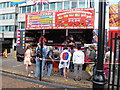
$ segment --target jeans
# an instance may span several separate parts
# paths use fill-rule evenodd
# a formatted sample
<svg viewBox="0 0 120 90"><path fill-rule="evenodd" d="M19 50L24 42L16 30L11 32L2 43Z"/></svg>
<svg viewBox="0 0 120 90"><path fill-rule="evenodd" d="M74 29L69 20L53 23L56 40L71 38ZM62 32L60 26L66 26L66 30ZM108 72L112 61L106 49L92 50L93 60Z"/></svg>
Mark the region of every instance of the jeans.
<svg viewBox="0 0 120 90"><path fill-rule="evenodd" d="M40 60L36 57L35 61L36 59L36 68L34 77L36 77L37 78L39 74L40 70ZM42 60L42 77L44 76L43 69L44 71L45 62L46 61Z"/></svg>
<svg viewBox="0 0 120 90"><path fill-rule="evenodd" d="M49 76L50 76L52 71L53 65L54 64L48 64L47 66L47 70L46 75Z"/></svg>
<svg viewBox="0 0 120 90"><path fill-rule="evenodd" d="M78 79L82 78L82 64L74 64L74 77L76 78L80 78Z"/></svg>

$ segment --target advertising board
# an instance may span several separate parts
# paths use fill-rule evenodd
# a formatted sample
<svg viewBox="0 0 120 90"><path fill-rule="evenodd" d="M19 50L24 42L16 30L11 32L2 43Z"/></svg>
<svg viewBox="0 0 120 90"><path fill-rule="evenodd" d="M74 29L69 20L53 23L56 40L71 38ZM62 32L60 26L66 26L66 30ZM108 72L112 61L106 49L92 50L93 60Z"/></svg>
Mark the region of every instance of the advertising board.
<svg viewBox="0 0 120 90"><path fill-rule="evenodd" d="M92 8L79 8L75 9L64 10L48 11L44 11L40 12L28 13L26 15L26 30L33 30L48 29L93 29L94 27L94 9Z"/></svg>

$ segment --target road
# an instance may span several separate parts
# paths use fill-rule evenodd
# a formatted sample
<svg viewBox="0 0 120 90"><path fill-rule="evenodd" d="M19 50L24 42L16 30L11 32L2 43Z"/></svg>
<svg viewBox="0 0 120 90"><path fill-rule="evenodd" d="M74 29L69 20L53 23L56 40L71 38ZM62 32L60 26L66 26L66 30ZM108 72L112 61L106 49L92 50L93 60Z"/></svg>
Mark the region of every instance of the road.
<svg viewBox="0 0 120 90"><path fill-rule="evenodd" d="M48 86L38 84L31 82L30 82L23 80L17 79L10 77L2 75L2 88L53 88ZM1 76L1 75L0 74L0 76Z"/></svg>

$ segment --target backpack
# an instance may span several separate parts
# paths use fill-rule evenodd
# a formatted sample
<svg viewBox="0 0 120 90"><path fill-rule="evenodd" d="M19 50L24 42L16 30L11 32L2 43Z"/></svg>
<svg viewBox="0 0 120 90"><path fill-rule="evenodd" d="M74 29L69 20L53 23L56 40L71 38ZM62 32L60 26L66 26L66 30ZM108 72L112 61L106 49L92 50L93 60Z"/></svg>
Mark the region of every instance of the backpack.
<svg viewBox="0 0 120 90"><path fill-rule="evenodd" d="M38 47L36 53L37 55L36 56L40 58L41 56L41 51L40 47Z"/></svg>

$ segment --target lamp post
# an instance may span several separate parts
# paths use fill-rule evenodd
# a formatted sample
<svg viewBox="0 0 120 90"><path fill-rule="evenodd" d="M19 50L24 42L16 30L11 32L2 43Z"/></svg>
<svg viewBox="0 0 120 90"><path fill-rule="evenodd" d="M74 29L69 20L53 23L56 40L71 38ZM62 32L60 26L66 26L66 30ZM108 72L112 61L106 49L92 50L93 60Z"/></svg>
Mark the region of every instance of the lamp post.
<svg viewBox="0 0 120 90"><path fill-rule="evenodd" d="M105 38L105 16L106 8L106 4L105 0L99 0L99 13L98 28L98 53L97 64L96 73L93 78L93 90L97 90L95 89L98 88L102 90L104 89L105 82L105 78L103 72L104 74L103 69L104 64L103 66L104 58L104 44L105 40L104 42Z"/></svg>
<svg viewBox="0 0 120 90"><path fill-rule="evenodd" d="M43 50L42 52L43 48L43 38L41 38L41 44L40 42L41 49L40 47L41 53L41 57L39 58L43 59L43 52L42 54ZM42 77L42 60L40 60L40 76L39 80L41 81Z"/></svg>

